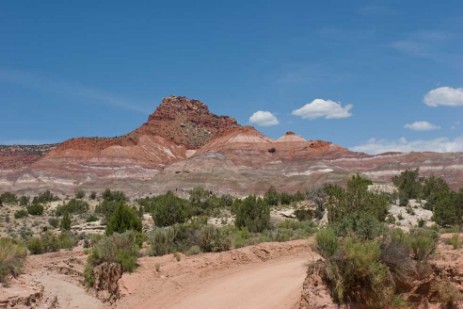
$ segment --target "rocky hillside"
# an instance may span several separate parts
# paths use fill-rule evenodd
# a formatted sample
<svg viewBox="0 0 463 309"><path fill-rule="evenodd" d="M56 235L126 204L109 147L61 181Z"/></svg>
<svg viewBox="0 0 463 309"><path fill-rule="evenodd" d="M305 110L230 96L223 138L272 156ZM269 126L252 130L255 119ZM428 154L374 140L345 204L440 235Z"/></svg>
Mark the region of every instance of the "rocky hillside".
<svg viewBox="0 0 463 309"><path fill-rule="evenodd" d="M12 169L24 167L29 165L43 157L48 152L56 147L56 144L48 144L44 145L18 145L8 146L0 145L0 169Z"/></svg>
<svg viewBox="0 0 463 309"><path fill-rule="evenodd" d="M156 110L141 127L123 136L112 138L78 138L69 140L57 145L43 145L37 153L21 151L13 152L11 146L0 150L0 191L9 191L34 193L48 188L56 193L71 194L78 188L86 190L102 190L108 187L125 191L128 195L137 196L174 190L181 194L196 186L203 186L217 193L247 194L265 192L272 184L281 190L294 191L327 182L342 183L353 173L359 172L378 182L388 182L393 175L405 169L419 167L423 174L442 176L455 188L463 185L463 153L391 153L373 156L354 152L326 141L304 139L291 131L276 140L269 138L252 127L241 126L231 117L213 115L204 103L183 97L168 97L163 100Z"/></svg>

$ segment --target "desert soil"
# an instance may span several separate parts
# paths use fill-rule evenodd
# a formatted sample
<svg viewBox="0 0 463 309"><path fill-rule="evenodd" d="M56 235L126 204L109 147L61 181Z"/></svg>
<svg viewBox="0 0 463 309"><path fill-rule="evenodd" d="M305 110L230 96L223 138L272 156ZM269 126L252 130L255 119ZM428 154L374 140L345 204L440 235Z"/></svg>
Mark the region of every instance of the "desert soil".
<svg viewBox="0 0 463 309"><path fill-rule="evenodd" d="M179 263L171 256L143 258L140 262L141 266L132 274L124 275L120 282L122 298L117 304L117 308L126 309L173 308L298 308L303 282L306 276L306 264L318 256L312 253L307 240L302 240L283 243L266 243L221 253L204 254L188 257L182 255ZM159 271L155 271L158 264Z"/></svg>
<svg viewBox="0 0 463 309"><path fill-rule="evenodd" d="M265 243L224 252L201 254L193 256L180 255L179 262L172 254L159 257L143 257L139 259L140 266L131 274L124 274L119 283L121 298L113 304L103 303L85 289L82 283L82 273L86 258L81 247L72 250L28 257L24 275L20 276L20 281L13 280L12 286L1 291L0 298L17 295L24 296L42 289L43 295L33 308L105 309L109 308L124 309L159 308L298 308L303 282L306 276L306 264L319 257L310 248L311 240L298 240L281 243ZM17 308L32 308L28 306L17 306Z"/></svg>

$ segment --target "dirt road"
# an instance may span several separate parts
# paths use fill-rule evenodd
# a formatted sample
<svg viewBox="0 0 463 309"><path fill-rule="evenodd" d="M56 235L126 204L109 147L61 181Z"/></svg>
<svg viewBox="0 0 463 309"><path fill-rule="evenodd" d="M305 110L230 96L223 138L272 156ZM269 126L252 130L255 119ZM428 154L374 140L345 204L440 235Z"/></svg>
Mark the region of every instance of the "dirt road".
<svg viewBox="0 0 463 309"><path fill-rule="evenodd" d="M236 272L206 281L184 295L179 295L178 299L172 300L172 304L166 304L168 308L256 308L296 308L300 299L302 284L306 275L306 267L304 266L307 262L307 257L300 257L293 259L286 258L280 261L268 262L257 265L249 265L241 268Z"/></svg>
<svg viewBox="0 0 463 309"><path fill-rule="evenodd" d="M123 296L117 304L117 309L183 308L296 308L299 304L303 282L306 276L306 263L318 257L310 249L307 240L282 243L266 243L220 253L202 254L190 257L182 256L181 261L177 261L171 256L141 258L141 266L132 274L125 275L120 281ZM161 269L156 271L156 266Z"/></svg>

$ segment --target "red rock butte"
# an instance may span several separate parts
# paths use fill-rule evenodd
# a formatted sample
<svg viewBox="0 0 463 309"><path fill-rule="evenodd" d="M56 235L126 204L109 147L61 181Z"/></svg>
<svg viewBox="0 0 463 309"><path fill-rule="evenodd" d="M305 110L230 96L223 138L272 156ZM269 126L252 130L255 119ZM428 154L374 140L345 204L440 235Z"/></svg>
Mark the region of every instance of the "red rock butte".
<svg viewBox="0 0 463 309"><path fill-rule="evenodd" d="M264 192L272 185L283 191L293 192L328 182L341 184L354 173L361 173L377 182L388 183L392 176L407 168L420 167L422 174L442 176L454 187L459 187L463 182L463 153L390 153L373 156L354 152L326 141L308 140L290 131L278 139L274 140L262 134L253 127L240 125L231 117L213 115L205 104L197 100L179 96L171 96L164 99L147 121L137 129L125 135L112 138L74 138L56 145L26 146L0 146L0 191L9 191L33 194L48 188L58 194L72 194L78 187L87 190L120 189L132 196L140 196L174 190L185 193L195 186L202 186L217 193L246 194Z"/></svg>

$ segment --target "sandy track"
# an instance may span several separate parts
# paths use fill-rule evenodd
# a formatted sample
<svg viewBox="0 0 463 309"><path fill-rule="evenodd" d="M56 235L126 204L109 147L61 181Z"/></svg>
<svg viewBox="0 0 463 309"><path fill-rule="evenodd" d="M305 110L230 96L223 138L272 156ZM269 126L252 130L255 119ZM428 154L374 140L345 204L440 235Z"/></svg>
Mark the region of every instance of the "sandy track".
<svg viewBox="0 0 463 309"><path fill-rule="evenodd" d="M119 283L122 290L123 297L117 304L118 309L178 308L295 308L299 304L303 282L306 276L306 263L319 256L311 252L308 240L283 243L266 243L221 253L203 254L191 257L182 256L182 260L178 262L171 256L141 258L141 267L132 274L124 275ZM159 273L155 269L155 265L161 265Z"/></svg>
<svg viewBox="0 0 463 309"><path fill-rule="evenodd" d="M236 272L228 275L212 279L202 283L189 293L185 293L176 300L172 300L172 304L167 304L165 308L280 308L296 308L299 302L302 288L302 284L306 275L306 268L304 265L307 261L307 257L299 257L295 259L285 259L274 262L269 262L258 265L243 267Z"/></svg>
<svg viewBox="0 0 463 309"><path fill-rule="evenodd" d="M85 292L85 291L81 286L68 282L65 275L56 274L38 273L35 279L43 285L47 294L56 295L58 308L77 309L96 309L101 308L102 303Z"/></svg>

